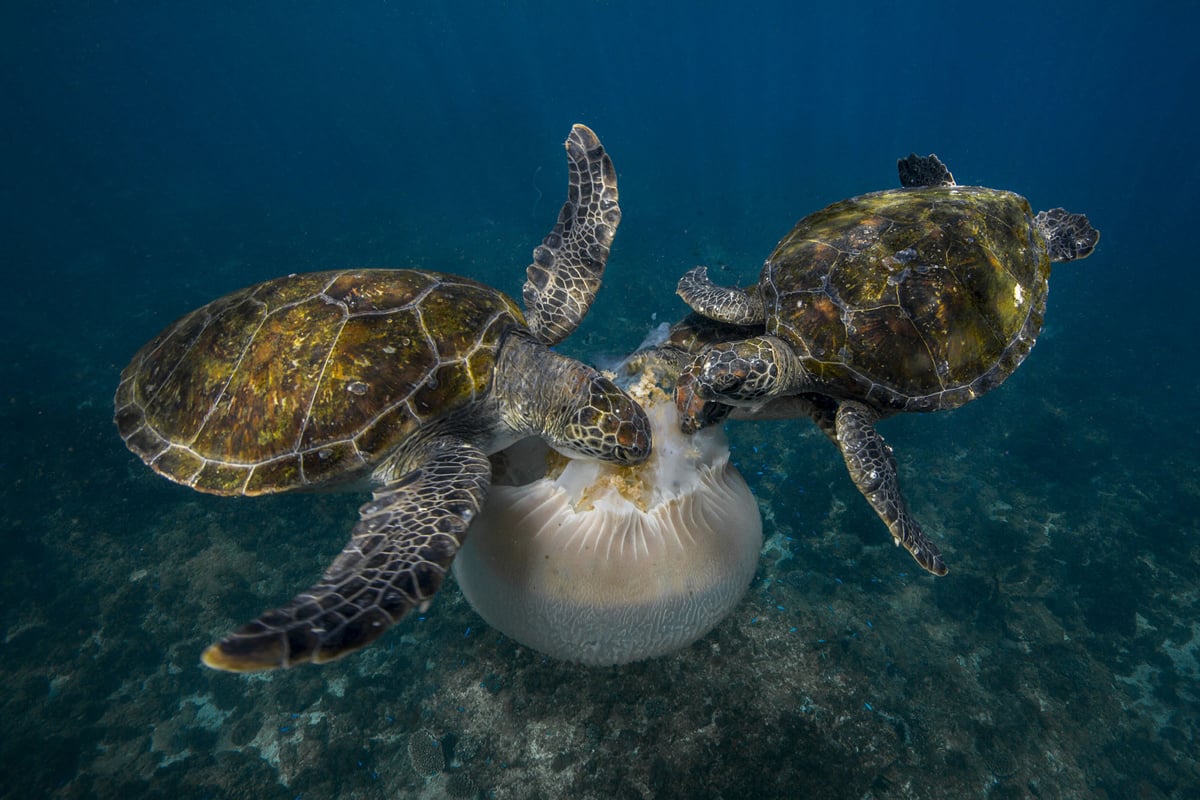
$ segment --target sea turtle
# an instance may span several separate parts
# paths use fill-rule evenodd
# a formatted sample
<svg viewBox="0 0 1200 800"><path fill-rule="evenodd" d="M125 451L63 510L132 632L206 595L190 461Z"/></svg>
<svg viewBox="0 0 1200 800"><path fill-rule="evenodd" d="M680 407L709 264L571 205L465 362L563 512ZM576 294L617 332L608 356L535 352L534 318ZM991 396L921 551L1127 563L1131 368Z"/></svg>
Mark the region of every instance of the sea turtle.
<svg viewBox="0 0 1200 800"><path fill-rule="evenodd" d="M757 285L744 289L718 287L708 279L705 267L692 268L679 282L678 292L693 310L712 322L687 321L673 333L673 340L697 353L676 384L676 401L685 431L721 420L736 405L763 416L810 415L840 448L852 479L900 544L928 571L941 575L947 571L940 553L912 517L897 483L895 460L874 423L897 412L955 408L1001 384L1029 353L1042 326L1051 263L1087 257L1100 237L1085 216L1057 208L1034 215L1027 200L1011 192L955 184L951 173L937 157L912 155L898 162L901 187L837 202L801 220L767 258Z"/></svg>
<svg viewBox="0 0 1200 800"><path fill-rule="evenodd" d="M567 140L569 192L556 224L534 254L523 291L527 318L507 295L473 280L429 271L366 269L291 275L237 291L183 317L142 348L124 371L115 398L115 421L126 444L159 474L195 489L221 495L255 495L286 491L373 488L373 498L361 507L350 541L314 586L235 631L203 652L204 664L242 672L336 659L373 641L410 609L430 603L487 494L491 479L489 455L527 436L538 436L570 454L628 464L644 461L651 449L648 418L629 396L598 371L549 349L575 329L595 298L620 216L614 165L592 130L576 124Z"/></svg>

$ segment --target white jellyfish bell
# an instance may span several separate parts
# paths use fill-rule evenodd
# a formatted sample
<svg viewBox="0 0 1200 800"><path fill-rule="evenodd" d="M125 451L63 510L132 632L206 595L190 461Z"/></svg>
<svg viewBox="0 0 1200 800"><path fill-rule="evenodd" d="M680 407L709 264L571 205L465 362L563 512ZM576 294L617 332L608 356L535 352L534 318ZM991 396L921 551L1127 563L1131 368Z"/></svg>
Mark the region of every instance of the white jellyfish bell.
<svg viewBox="0 0 1200 800"><path fill-rule="evenodd" d="M500 456L489 496L454 563L454 572L467 600L488 623L516 641L555 658L592 665L619 664L662 655L688 645L706 634L736 606L754 576L762 543L762 525L756 499L730 460L729 445L719 425L689 436L681 433L673 401L657 385L649 366L628 390L645 408L652 423L654 450L648 461L633 468L562 456L535 439L523 441Z"/></svg>

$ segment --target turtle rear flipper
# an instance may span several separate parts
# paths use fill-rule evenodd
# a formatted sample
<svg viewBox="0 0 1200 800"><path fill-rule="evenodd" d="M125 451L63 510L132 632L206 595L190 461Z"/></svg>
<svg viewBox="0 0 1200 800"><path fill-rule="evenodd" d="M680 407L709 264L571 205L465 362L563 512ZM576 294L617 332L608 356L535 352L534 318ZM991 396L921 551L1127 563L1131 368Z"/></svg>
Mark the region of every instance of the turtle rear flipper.
<svg viewBox="0 0 1200 800"><path fill-rule="evenodd" d="M466 529L483 504L490 482L490 463L484 451L462 440L442 437L426 444L417 467L384 485L360 511L360 518L346 547L333 562L319 582L282 607L266 612L208 648L201 657L205 664L216 669L241 672L288 667L308 661L319 663L337 659L369 644L414 607L425 606L437 592L465 536Z"/></svg>
<svg viewBox="0 0 1200 800"><path fill-rule="evenodd" d="M939 550L925 535L920 525L910 514L905 500L899 488L895 461L891 454L891 450L874 426L879 416L864 404L854 401L840 403L836 413L836 441L842 452L851 478L882 520L886 523L896 543L903 545L923 568L936 575L945 575L948 571Z"/></svg>
<svg viewBox="0 0 1200 800"><path fill-rule="evenodd" d="M1099 231L1092 227L1087 215L1071 213L1062 208L1055 208L1039 212L1035 217L1034 222L1046 240L1049 257L1052 262L1062 262L1085 258L1092 253L1100 237Z"/></svg>
<svg viewBox="0 0 1200 800"><path fill-rule="evenodd" d="M615 167L595 133L584 125L575 124L565 144L568 157L568 197L561 209L555 226L533 253L533 263L527 268L523 296L528 325L536 338L548 345L558 344L577 328L593 302L599 289L613 239L621 219Z"/></svg>
<svg viewBox="0 0 1200 800"><path fill-rule="evenodd" d="M956 185L952 174L943 162L934 154L922 157L912 152L910 155L897 161L898 170L901 186L907 188L939 186L952 186Z"/></svg>

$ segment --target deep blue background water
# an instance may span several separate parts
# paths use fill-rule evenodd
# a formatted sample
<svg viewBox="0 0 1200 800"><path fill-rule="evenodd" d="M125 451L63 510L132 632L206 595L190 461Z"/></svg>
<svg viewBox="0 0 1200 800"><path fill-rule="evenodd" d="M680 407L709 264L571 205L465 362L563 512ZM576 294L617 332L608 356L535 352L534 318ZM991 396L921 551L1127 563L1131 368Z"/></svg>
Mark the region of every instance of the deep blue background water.
<svg viewBox="0 0 1200 800"><path fill-rule="evenodd" d="M0 371L5 566L1 588L9 633L40 606L69 609L77 565L63 562L64 525L120 511L121 526L144 532L182 496L139 468L107 421L118 372L137 347L181 313L240 286L285 273L348 266L422 266L468 274L517 295L530 252L547 230L563 193L562 141L574 121L594 127L617 163L624 217L600 300L566 350L587 358L630 350L653 324L683 314L673 283L692 264L711 263L732 281L752 279L762 258L799 217L835 199L895 184L894 159L911 151L938 152L959 181L1019 190L1039 209L1058 205L1087 213L1103 235L1095 256L1055 269L1045 332L1029 362L995 395L953 414L895 420L885 430L901 455L911 451L910 490L920 508L939 506L934 461L958 445L969 463L1011 456L999 469L1011 485L1047 491L1057 514L1090 509L1099 493L1144 489L1145 504L1086 536L1109 536L1123 548L1097 579L1080 565L1074 590L1100 599L1116 575L1130 578L1121 595L1146 614L1161 586L1126 566L1141 557L1171 563L1184 588L1196 578L1198 435L1196 219L1200 7L1190 3L604 3L464 3L446 4L6 4L0 14L0 273L4 278ZM1174 729L1194 735L1195 659L1164 702L1184 716ZM985 563L995 542L963 534L948 542L957 556ZM25 669L25 649L7 645L0 653L8 675ZM1163 793L1200 791L1184 775L1156 785ZM766 448L782 428L737 434ZM849 506L861 502L846 481L833 486ZM838 480L834 453L813 455ZM43 624L61 634L63 619L51 613ZM75 764L65 757L60 786Z"/></svg>
<svg viewBox="0 0 1200 800"><path fill-rule="evenodd" d="M949 4L851 3L836 10L724 4L464 4L453 11L390 6L260 5L219 9L115 4L8 9L3 29L5 266L21 325L13 339L78 352L76 338L49 334L64 329L63 308L86 330L114 337L113 366L162 322L223 291L286 271L347 264L444 265L516 290L530 245L540 237L562 181L558 143L575 120L591 124L618 158L627 215L600 313L619 307L625 290L648 281L664 315L681 309L669 290L677 272L717 249L749 277L775 240L803 213L843 196L892 184L892 159L913 149L941 153L961 181L1018 189L1038 207L1061 205L1090 212L1105 233L1102 259L1059 271L1050 319L1088 345L1087 367L1109 369L1114 356L1131 355L1130 380L1154 401L1175 360L1157 352L1192 346L1188 325L1193 271L1184 268L1198 164L1193 141L1197 56L1186 37L1196 14L1172 3L1138 11L1123 5L1004 6L975 12ZM46 281L19 278L52 275L57 299L44 301ZM148 314L146 325L112 323Z"/></svg>

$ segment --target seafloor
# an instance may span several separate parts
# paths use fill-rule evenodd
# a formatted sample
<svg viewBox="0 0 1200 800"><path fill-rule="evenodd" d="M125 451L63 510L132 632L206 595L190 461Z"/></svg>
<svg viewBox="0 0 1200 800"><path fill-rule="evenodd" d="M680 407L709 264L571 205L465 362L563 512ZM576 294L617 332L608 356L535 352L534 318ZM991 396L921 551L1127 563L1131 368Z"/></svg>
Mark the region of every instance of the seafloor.
<svg viewBox="0 0 1200 800"><path fill-rule="evenodd" d="M156 478L120 446L108 405L120 362L136 346L98 328L93 343L34 341L16 366L30 376L38 363L54 362L74 378L71 386L12 386L5 423L28 438L25 451L5 455L15 479L0 488L11 546L2 568L0 797L11 798L585 798L1185 798L1200 786L1196 755L1200 628L1192 619L1199 582L1195 511L1200 493L1191 453L1168 447L1133 449L1129 432L1153 428L1145 410L1123 404L1093 375L1063 378L1071 334L1051 327L1025 366L1002 389L958 411L885 421L912 507L946 554L950 575L933 579L891 543L884 528L851 485L837 451L806 421L729 425L736 460L760 499L767 538L759 573L742 605L710 635L675 656L602 670L549 661L486 627L450 580L428 612L402 623L372 648L334 664L246 678L200 667L199 652L216 637L310 583L342 545L362 498L340 494L228 500L201 496ZM570 342L577 353L611 351L617 331L644 331L653 324L649 311L608 304ZM125 322L146 339L164 322Z"/></svg>

